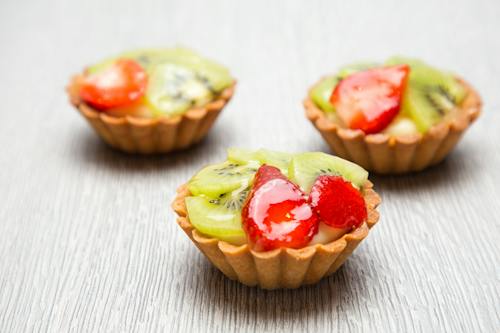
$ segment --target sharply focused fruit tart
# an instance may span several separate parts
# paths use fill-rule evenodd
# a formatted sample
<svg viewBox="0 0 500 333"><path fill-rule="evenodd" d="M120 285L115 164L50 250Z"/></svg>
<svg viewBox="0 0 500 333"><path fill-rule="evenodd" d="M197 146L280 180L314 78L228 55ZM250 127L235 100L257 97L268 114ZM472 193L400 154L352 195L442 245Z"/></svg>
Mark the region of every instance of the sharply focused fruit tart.
<svg viewBox="0 0 500 333"><path fill-rule="evenodd" d="M178 223L208 259L229 277L248 285L259 285L264 288L292 288L316 282L323 277L336 271L377 221L379 216L375 209L380 200L368 179L368 172L354 163L320 152L293 154L264 150L250 151L239 149L228 149L228 160L220 164L208 166L200 171L178 190L178 195L173 204L173 208L179 215Z"/></svg>
<svg viewBox="0 0 500 333"><path fill-rule="evenodd" d="M232 96L235 82L226 68L210 60L203 58L191 50L179 48L153 49L129 51L89 67L81 74L74 77L68 89L71 101L105 141L112 146L128 152L148 153L165 152L186 147L199 141L205 136L219 113Z"/></svg>
<svg viewBox="0 0 500 333"><path fill-rule="evenodd" d="M321 133L336 154L353 161L370 170L380 173L399 173L422 170L426 167L440 162L453 148L466 128L477 118L480 112L481 102L477 93L465 82L453 74L432 67L419 60L400 57L394 57L381 64L358 64L344 67L337 74L325 77L312 87L304 103L307 116Z"/></svg>

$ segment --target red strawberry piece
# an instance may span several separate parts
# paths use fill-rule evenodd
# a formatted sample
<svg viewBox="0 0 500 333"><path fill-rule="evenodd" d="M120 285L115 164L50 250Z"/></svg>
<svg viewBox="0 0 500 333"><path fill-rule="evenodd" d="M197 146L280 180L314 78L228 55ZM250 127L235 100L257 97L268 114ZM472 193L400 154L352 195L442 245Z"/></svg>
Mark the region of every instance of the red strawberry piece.
<svg viewBox="0 0 500 333"><path fill-rule="evenodd" d="M340 119L351 129L360 129L368 134L379 132L386 128L399 112L401 103L402 96L410 69L408 65L398 65L394 66L371 69L355 73L342 80L335 88L330 98L330 102L333 104Z"/></svg>
<svg viewBox="0 0 500 333"><path fill-rule="evenodd" d="M100 72L85 77L80 88L80 96L84 101L100 110L104 110L131 104L139 99L145 92L147 84L147 77L146 73L139 63L130 59L119 59L114 64Z"/></svg>
<svg viewBox="0 0 500 333"><path fill-rule="evenodd" d="M308 203L307 198L297 185L291 182L275 166L261 165L256 174L252 190L242 210L242 221L243 227L247 234L249 241L257 251L266 251L282 247L293 248L301 248L307 245L318 230L319 219Z"/></svg>
<svg viewBox="0 0 500 333"><path fill-rule="evenodd" d="M309 199L311 205L324 223L332 227L339 228L355 228L360 226L367 217L367 212L365 203L361 193L348 182L339 176L323 175L317 178L311 190Z"/></svg>

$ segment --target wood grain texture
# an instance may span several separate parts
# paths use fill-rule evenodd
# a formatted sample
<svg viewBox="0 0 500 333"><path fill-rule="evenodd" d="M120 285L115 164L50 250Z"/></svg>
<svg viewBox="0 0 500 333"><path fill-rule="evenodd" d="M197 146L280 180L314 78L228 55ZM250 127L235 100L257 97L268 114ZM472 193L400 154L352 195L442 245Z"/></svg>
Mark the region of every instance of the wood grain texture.
<svg viewBox="0 0 500 333"><path fill-rule="evenodd" d="M0 5L0 101L0 203L0 332L132 331L283 332L311 331L436 332L499 332L500 326L500 101L497 81L500 74L499 1L460 1L451 2L419 1L408 3L394 0L376 1L167 1L153 0L69 1L1 0ZM265 292L228 281L206 261L177 226L169 206L178 185L188 179L200 166L224 159L226 146L259 147L290 151L327 150L326 145L304 116L301 103L308 86L340 65L361 59L382 59L393 54L410 54L459 73L478 89L485 101L484 112L447 161L423 173L399 177L371 177L383 199L380 223L339 272L317 285L293 291ZM83 66L129 47L186 44L228 65L239 81L234 99L220 117L207 140L190 150L162 157L143 158L118 154L104 146L68 102L63 90L70 77Z"/></svg>

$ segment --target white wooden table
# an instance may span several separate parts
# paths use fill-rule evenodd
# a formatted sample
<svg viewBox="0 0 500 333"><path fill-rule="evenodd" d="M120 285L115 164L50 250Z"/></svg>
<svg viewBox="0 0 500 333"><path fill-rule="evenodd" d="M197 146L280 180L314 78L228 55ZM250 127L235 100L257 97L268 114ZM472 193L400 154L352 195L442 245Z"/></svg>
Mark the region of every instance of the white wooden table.
<svg viewBox="0 0 500 333"><path fill-rule="evenodd" d="M221 331L330 332L334 331L421 332L498 332L500 328L500 75L500 2L495 0L442 2L432 1L264 1L234 1L88 0L79 2L63 0L1 0L0 5L0 146L0 332L45 331L55 332L78 331ZM296 151L329 150L304 116L301 103L309 84L340 65L362 59L382 60L393 54L413 55L461 74L479 90L485 102L484 112L446 162L426 172L402 177L371 177L383 199L380 224L337 274L314 286L292 291L266 292L227 280L204 259L175 223L170 204L176 188L203 165L222 160L228 146ZM163 157L134 157L115 152L103 145L67 101L64 89L70 75L98 59L133 47L178 45L190 46L230 67L239 83L235 97L204 142L190 150Z"/></svg>

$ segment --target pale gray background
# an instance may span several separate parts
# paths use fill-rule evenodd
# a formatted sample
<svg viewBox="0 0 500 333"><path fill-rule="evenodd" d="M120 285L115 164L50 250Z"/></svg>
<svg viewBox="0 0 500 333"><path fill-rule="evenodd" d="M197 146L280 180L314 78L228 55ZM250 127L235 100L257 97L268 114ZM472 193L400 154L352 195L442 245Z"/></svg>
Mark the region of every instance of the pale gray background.
<svg viewBox="0 0 500 333"><path fill-rule="evenodd" d="M500 18L500 1L370 1L150 1L118 0L56 1L0 0L0 144L0 332L43 331L58 332L73 331L265 331L496 332L500 329L500 124ZM236 146L298 151L328 149L304 116L301 103L307 89L317 78L343 64L360 59L381 60L393 54L413 55L461 74L477 87L484 99L484 112L453 154L442 164L421 174L399 177L371 177L383 198L380 224L337 274L314 286L292 291L265 292L227 280L206 262L176 224L170 206L176 188L203 165L224 159L226 146ZM177 44L188 45L229 66L239 82L234 98L203 143L188 151L158 158L133 157L111 151L100 142L81 117L69 105L63 89L70 76L85 65L128 48Z"/></svg>

